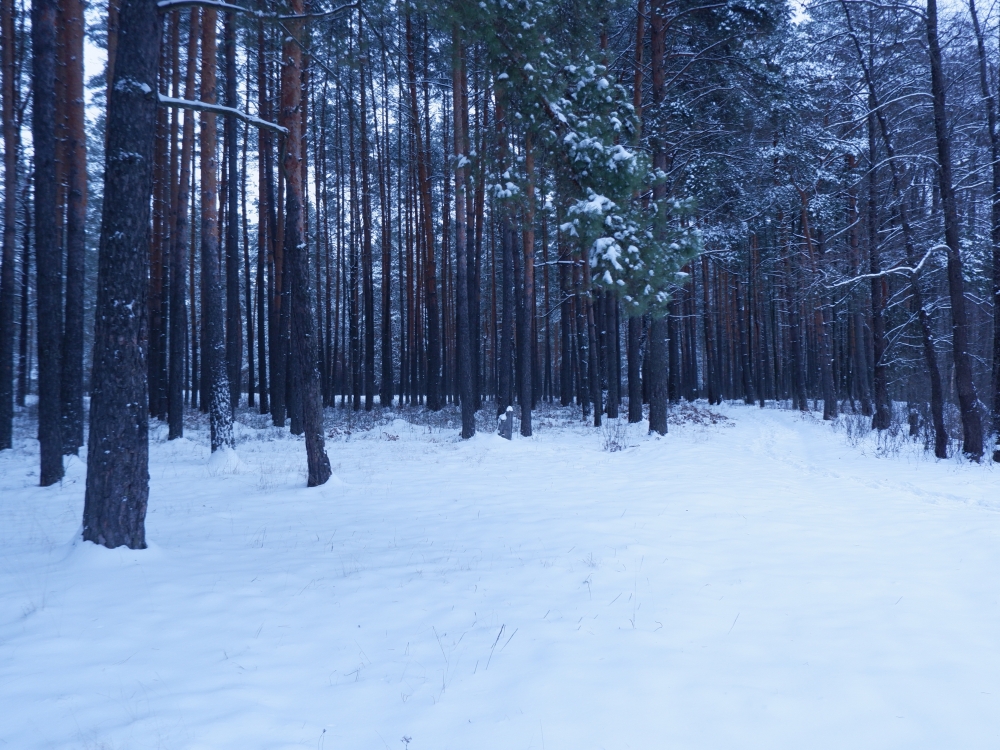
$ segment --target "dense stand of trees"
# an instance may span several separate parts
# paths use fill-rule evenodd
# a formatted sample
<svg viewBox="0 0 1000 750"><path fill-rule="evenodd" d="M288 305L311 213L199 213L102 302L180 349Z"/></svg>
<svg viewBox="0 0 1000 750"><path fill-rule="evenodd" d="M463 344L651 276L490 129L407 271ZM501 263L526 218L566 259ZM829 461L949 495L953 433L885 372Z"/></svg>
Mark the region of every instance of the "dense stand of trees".
<svg viewBox="0 0 1000 750"><path fill-rule="evenodd" d="M89 12L76 0L2 0L3 242L0 266L0 449L12 447L15 408L37 393L42 485L60 481L64 456L80 450L90 395L86 539L143 547L148 419L165 421L170 439L183 436L186 409L208 413L213 451L233 448L233 411L251 407L305 440L310 486L329 479L322 410L461 406L463 438L498 415L500 433L530 435L539 402L559 402L594 423L623 417L665 433L670 403L701 398L821 409L826 420L846 409L870 417L872 430L890 430L901 421L940 458L958 450L978 461L1000 436L1000 167L998 18L969 1L941 16L935 0L873 4L852 0L810 5L796 15L780 1L621 0L357 3L114 0ZM85 107L84 40L107 49L107 74L89 78L90 106Z"/></svg>

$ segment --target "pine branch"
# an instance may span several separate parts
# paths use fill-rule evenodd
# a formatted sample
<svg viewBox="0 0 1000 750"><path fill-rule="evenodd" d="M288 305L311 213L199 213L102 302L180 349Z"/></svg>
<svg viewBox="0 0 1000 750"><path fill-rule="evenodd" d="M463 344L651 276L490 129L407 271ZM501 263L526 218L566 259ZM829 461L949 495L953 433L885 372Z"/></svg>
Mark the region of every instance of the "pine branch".
<svg viewBox="0 0 1000 750"><path fill-rule="evenodd" d="M290 14L266 13L218 0L161 0L157 3L157 7L160 12L168 12L182 8L194 6L212 8L228 12L240 12L258 18L276 20L290 20L320 18L331 16L347 9L357 7L358 2L351 2L336 7L331 10L318 13Z"/></svg>
<svg viewBox="0 0 1000 750"><path fill-rule="evenodd" d="M282 135L288 135L287 129L279 125L248 114L237 109L224 106L197 101L168 97L161 94L157 96L159 104L166 106L187 109L202 112L208 112L220 115L232 115L246 123L261 129L269 130Z"/></svg>

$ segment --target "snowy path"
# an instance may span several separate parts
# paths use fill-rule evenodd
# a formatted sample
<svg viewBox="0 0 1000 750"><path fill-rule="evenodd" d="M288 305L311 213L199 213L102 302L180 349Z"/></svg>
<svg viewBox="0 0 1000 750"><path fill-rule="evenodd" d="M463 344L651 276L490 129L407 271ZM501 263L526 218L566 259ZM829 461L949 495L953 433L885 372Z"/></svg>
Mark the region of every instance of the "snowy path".
<svg viewBox="0 0 1000 750"><path fill-rule="evenodd" d="M73 542L81 515L83 466L75 462L61 488L36 488L35 456L26 450L0 456L0 748L406 748L410 750L560 748L995 748L1000 739L1000 471L914 457L868 457L824 424L786 412L728 406L733 425L676 428L663 440L634 435L635 448L612 454L601 451L599 434L581 427L543 428L531 441L482 435L468 443L401 422L328 445L337 478L322 489L303 489L301 444L269 434L242 442L237 472L209 466L203 439L153 443L148 551L106 550Z"/></svg>

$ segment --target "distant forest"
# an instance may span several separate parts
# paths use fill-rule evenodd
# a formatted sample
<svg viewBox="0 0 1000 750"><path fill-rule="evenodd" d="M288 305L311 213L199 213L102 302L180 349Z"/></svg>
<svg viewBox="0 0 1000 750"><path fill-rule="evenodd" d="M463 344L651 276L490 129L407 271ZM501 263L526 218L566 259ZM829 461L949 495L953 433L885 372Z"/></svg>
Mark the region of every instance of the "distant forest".
<svg viewBox="0 0 1000 750"><path fill-rule="evenodd" d="M1000 14L971 0L950 4L837 0L793 6L777 0L505 0L332 4L324 0L112 0L87 6L80 0L2 0L3 238L0 289L0 450L28 436L13 429L20 407L37 420L43 486L61 480L64 457L89 446L84 537L108 545L144 546L149 419L165 421L176 439L194 408L210 414L212 450L232 449L234 410L253 408L305 440L311 486L331 476L324 441L323 409L461 408L462 438L473 437L479 410L496 416L500 434L532 436L532 409L556 401L597 426L604 419L648 420L651 433L665 433L671 403L701 399L868 415L872 430L905 429L937 456L1000 457L1000 213ZM103 49L104 70L83 69Z"/></svg>

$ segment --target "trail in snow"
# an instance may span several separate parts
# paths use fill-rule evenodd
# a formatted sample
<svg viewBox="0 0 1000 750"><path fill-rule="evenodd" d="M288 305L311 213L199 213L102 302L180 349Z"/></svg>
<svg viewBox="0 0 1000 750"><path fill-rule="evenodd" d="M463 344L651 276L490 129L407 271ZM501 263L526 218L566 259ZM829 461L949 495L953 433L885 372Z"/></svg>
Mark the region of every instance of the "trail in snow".
<svg viewBox="0 0 1000 750"><path fill-rule="evenodd" d="M497 748L987 748L1000 740L1000 474L991 468L932 461L907 448L896 458L875 458L812 417L731 405L718 410L730 423L673 427L670 435L654 440L633 427L624 452L604 453L600 431L542 417L536 438L507 441L485 433L464 444L450 431L396 421L327 444L336 477L323 488L305 489L303 445L271 429L238 428L238 461L209 462L205 434L167 443L158 431L153 438L147 551L112 550L78 542L85 465L73 459L62 486L38 489L34 444L0 456L0 747L21 748Z"/></svg>

